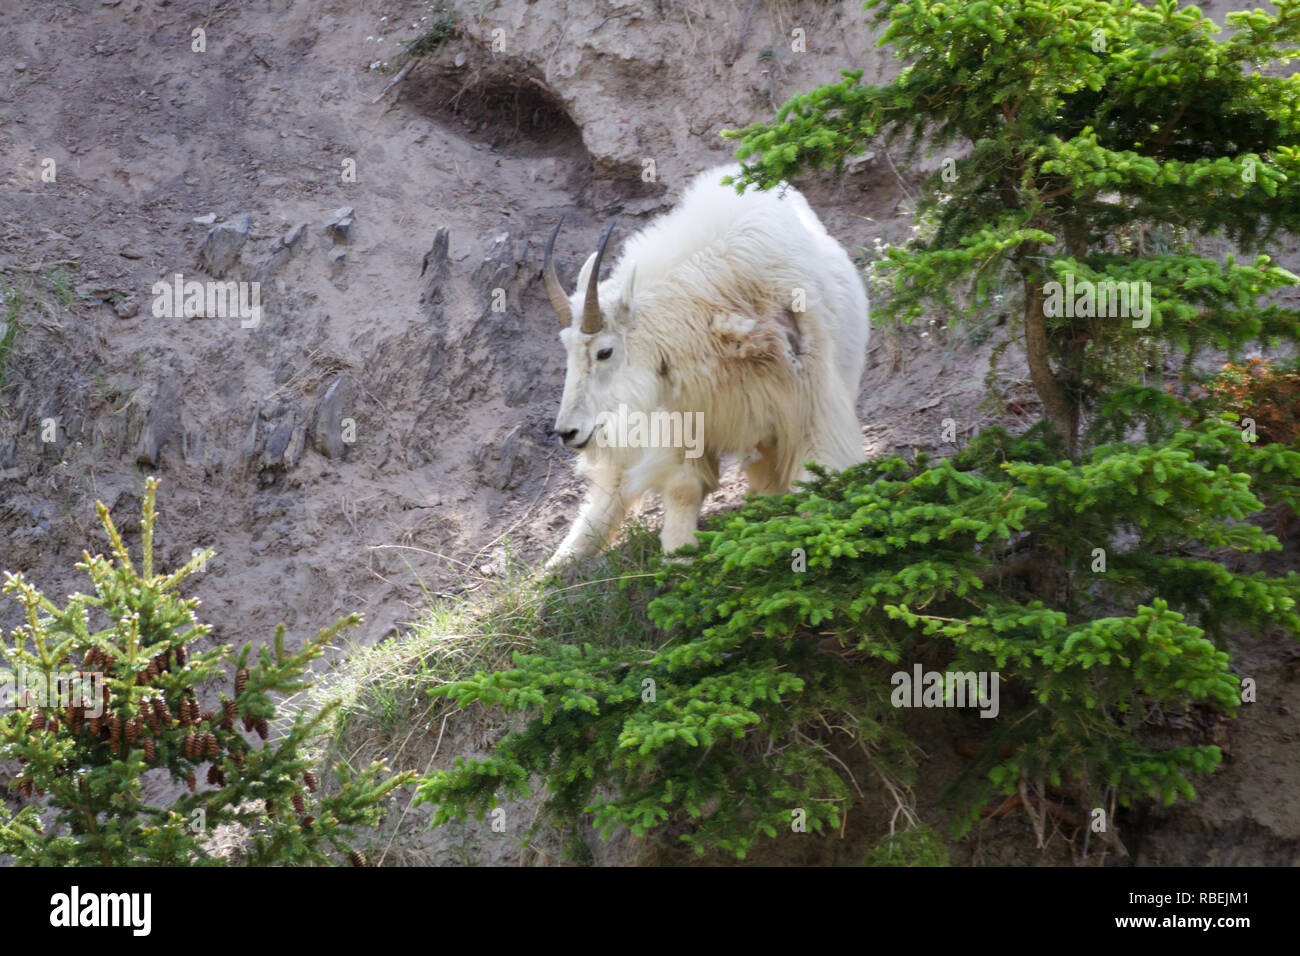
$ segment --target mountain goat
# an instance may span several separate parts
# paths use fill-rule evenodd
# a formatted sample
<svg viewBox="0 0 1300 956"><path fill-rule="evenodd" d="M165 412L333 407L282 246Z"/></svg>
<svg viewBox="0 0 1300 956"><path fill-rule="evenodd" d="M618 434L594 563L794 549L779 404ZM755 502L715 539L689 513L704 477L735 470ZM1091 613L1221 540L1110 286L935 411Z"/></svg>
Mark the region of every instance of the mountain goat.
<svg viewBox="0 0 1300 956"><path fill-rule="evenodd" d="M840 470L863 459L860 426L854 410L869 338L868 300L860 277L846 252L827 232L804 198L791 187L740 194L719 180L740 168L726 165L697 176L677 207L629 239L609 278L599 282L600 265L613 225L580 271L575 293L566 295L552 260L558 223L545 246L543 274L549 297L561 320L567 365L563 396L554 429L566 446L581 451L580 468L591 481L587 501L547 567L600 549L644 491L657 490L663 501L662 545L668 553L693 541L704 496L718 487L719 456L740 455L751 492L770 494L787 490L809 460Z"/></svg>

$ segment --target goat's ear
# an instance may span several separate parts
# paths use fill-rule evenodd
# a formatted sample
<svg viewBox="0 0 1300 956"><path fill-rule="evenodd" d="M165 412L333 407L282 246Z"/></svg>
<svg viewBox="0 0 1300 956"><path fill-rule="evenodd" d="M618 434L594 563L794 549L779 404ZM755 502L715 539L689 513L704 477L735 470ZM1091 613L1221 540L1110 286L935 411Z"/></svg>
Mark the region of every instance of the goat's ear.
<svg viewBox="0 0 1300 956"><path fill-rule="evenodd" d="M616 311L617 321L624 324L630 323L633 312L636 271L635 263L632 268L627 282L621 292Z"/></svg>

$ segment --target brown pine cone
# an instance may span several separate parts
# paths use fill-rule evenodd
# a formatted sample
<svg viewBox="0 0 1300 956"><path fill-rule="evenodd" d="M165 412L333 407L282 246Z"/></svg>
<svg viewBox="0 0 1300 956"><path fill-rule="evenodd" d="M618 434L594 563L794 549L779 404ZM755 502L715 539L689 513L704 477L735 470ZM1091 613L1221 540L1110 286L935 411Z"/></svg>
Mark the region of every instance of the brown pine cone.
<svg viewBox="0 0 1300 956"><path fill-rule="evenodd" d="M264 718L258 718L255 730L262 740L267 740L269 735L269 729L267 720Z"/></svg>
<svg viewBox="0 0 1300 956"><path fill-rule="evenodd" d="M366 866L365 859L361 852L354 849L349 854L349 859L352 866L360 868Z"/></svg>
<svg viewBox="0 0 1300 956"><path fill-rule="evenodd" d="M305 814L305 802L301 793L293 793L292 802L295 812L300 815Z"/></svg>
<svg viewBox="0 0 1300 956"><path fill-rule="evenodd" d="M240 668L237 673L235 679L234 689L236 697L242 695L246 686L249 676L249 670L246 668Z"/></svg>
<svg viewBox="0 0 1300 956"><path fill-rule="evenodd" d="M143 746L145 758L148 763L154 763L157 757L156 745L152 738L146 737L143 742Z"/></svg>
<svg viewBox="0 0 1300 956"><path fill-rule="evenodd" d="M42 711L36 711L31 720L30 729L36 731L44 730L46 726L46 719Z"/></svg>
<svg viewBox="0 0 1300 956"><path fill-rule="evenodd" d="M304 773L304 781L309 790L313 793L318 792L318 779L316 774L313 771L309 770Z"/></svg>
<svg viewBox="0 0 1300 956"><path fill-rule="evenodd" d="M195 792L196 788L196 778L194 774L190 773L187 778L187 786L190 792Z"/></svg>
<svg viewBox="0 0 1300 956"><path fill-rule="evenodd" d="M191 731L186 736L183 746L183 752L186 758L193 760L199 756L200 750L200 743L198 735Z"/></svg>
<svg viewBox="0 0 1300 956"><path fill-rule="evenodd" d="M137 715L127 722L124 729L126 741L130 744L136 743L141 730L142 721L141 717Z"/></svg>
<svg viewBox="0 0 1300 956"><path fill-rule="evenodd" d="M208 731L203 735L204 747L204 751L207 757L212 758L216 758L220 751L218 739L214 732Z"/></svg>
<svg viewBox="0 0 1300 956"><path fill-rule="evenodd" d="M223 720L221 724L222 729L228 731L233 730L233 724L237 714L234 702L223 697L222 703L223 711Z"/></svg>

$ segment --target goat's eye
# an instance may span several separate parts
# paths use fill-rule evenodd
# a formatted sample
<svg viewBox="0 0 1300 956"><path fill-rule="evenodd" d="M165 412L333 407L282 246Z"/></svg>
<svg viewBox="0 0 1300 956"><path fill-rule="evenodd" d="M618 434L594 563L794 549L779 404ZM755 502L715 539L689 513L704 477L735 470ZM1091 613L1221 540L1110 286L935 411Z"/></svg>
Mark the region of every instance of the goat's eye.
<svg viewBox="0 0 1300 956"><path fill-rule="evenodd" d="M609 359L613 352L612 348L607 347L598 351L596 356L598 360L603 361Z"/></svg>

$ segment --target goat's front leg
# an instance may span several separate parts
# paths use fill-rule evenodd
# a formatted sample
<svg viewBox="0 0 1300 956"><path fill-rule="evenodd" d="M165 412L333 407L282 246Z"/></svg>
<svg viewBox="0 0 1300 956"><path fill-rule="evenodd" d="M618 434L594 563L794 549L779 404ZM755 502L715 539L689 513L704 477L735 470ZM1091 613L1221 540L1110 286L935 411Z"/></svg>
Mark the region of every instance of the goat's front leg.
<svg viewBox="0 0 1300 956"><path fill-rule="evenodd" d="M546 563L545 568L549 570L570 559L587 556L599 550L619 526L631 503L627 500L620 472L612 469L602 469L597 471L582 510L554 555Z"/></svg>
<svg viewBox="0 0 1300 956"><path fill-rule="evenodd" d="M695 544L699 517L704 495L704 484L700 476L693 468L683 467L674 471L663 487L664 520L661 535L661 541L665 552L670 554L683 546Z"/></svg>

